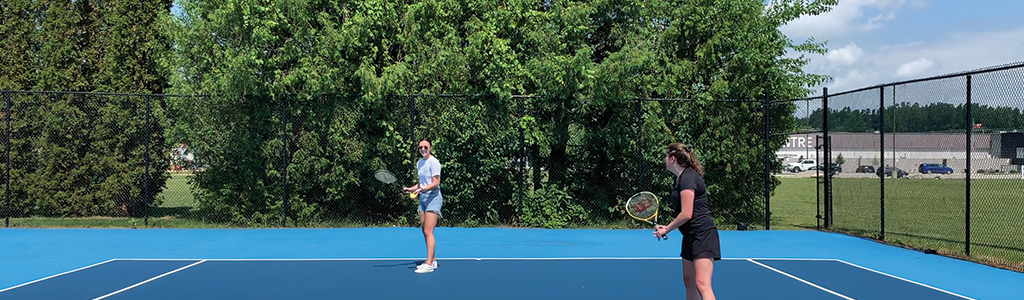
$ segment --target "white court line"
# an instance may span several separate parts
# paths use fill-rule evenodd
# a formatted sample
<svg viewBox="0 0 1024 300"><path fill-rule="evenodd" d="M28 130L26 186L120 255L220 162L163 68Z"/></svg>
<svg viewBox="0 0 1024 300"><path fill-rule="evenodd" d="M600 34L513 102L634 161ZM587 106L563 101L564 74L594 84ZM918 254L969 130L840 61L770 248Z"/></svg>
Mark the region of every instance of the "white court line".
<svg viewBox="0 0 1024 300"><path fill-rule="evenodd" d="M177 269L143 281L117 291L92 299L94 300L98 300L106 298L138 286L157 279L174 273L196 265L204 262L207 260L202 260L191 264Z"/></svg>
<svg viewBox="0 0 1024 300"><path fill-rule="evenodd" d="M856 300L852 298L844 295L843 295L810 282L795 276L787 273L766 265L758 262L752 259L748 259L749 262L753 263L786 276L806 284L819 289L848 300Z"/></svg>
<svg viewBox="0 0 1024 300"><path fill-rule="evenodd" d="M786 261L838 261L837 259L825 258L730 258L723 258L722 260L763 260Z"/></svg>
<svg viewBox="0 0 1024 300"><path fill-rule="evenodd" d="M190 261L203 260L212 262L221 261L381 261L404 260L423 260L422 256L413 258L319 258L297 259L212 259L208 258L202 259L164 259L142 258L119 258L113 260L130 261ZM501 258L470 257L450 258L436 258L439 260L447 260L451 261L456 260L682 260L677 256L673 257L541 257L525 258L521 257ZM839 261L835 259L803 258L722 258L722 260L740 260L744 261L752 259L757 260L774 260L797 261Z"/></svg>
<svg viewBox="0 0 1024 300"><path fill-rule="evenodd" d="M45 280L53 278L59 276L75 272L96 266L117 260L115 259L110 260L98 263L88 266L73 270L54 275L39 279L18 285L4 289L0 289L0 292L2 292L28 285L34 283Z"/></svg>
<svg viewBox="0 0 1024 300"><path fill-rule="evenodd" d="M961 295L948 291L931 286L921 283L903 278L893 275L861 266L841 260L835 260L843 263L852 266L883 275L910 283L915 284L938 291L954 296L966 299L973 300L977 300L972 298Z"/></svg>
<svg viewBox="0 0 1024 300"><path fill-rule="evenodd" d="M562 258L556 257L546 257L526 258L518 257L506 258L462 257L460 258L436 258L439 260L674 260L679 260L679 257L566 257ZM275 259L271 258L267 259L203 259L204 260L213 262L218 261L380 261L403 260L423 260L422 256L413 258L319 258L295 259ZM114 260L131 261L192 261L200 259L143 259L121 258Z"/></svg>

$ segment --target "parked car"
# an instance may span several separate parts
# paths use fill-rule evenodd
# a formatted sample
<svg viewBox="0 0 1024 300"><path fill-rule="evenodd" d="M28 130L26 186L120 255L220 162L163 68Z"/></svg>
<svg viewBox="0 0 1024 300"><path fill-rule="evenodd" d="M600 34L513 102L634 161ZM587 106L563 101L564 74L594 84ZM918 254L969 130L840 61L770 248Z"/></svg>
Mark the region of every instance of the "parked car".
<svg viewBox="0 0 1024 300"><path fill-rule="evenodd" d="M857 173L875 173L875 167L870 165L861 165L854 171Z"/></svg>
<svg viewBox="0 0 1024 300"><path fill-rule="evenodd" d="M812 159L806 159L796 163L790 163L785 167L786 171L793 172L799 172L809 170L813 170L817 165L816 161Z"/></svg>
<svg viewBox="0 0 1024 300"><path fill-rule="evenodd" d="M905 171L895 167L889 166L885 166L884 168L880 168L876 170L876 175L880 177L885 176L899 178L906 178L909 174Z"/></svg>
<svg viewBox="0 0 1024 300"><path fill-rule="evenodd" d="M830 163L830 168L826 169L823 164L820 164L815 167L817 170L827 170L831 176L837 173L841 173L843 172L842 168L839 164L835 163Z"/></svg>
<svg viewBox="0 0 1024 300"><path fill-rule="evenodd" d="M937 173L944 174L953 174L953 169L947 166L941 164L931 163L923 163L919 165L918 171L923 174Z"/></svg>

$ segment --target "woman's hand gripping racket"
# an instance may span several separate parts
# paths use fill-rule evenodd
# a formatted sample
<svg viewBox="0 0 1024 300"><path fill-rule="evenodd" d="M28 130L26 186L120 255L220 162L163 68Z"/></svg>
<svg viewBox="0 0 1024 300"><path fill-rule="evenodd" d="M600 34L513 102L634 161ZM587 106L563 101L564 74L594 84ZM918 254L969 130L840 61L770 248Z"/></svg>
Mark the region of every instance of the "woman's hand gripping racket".
<svg viewBox="0 0 1024 300"><path fill-rule="evenodd" d="M397 184L397 178L394 174L389 171L385 170L377 170L374 175L376 179L382 182L400 188L398 189L403 189L403 187ZM409 198L415 199L418 193L409 193Z"/></svg>
<svg viewBox="0 0 1024 300"><path fill-rule="evenodd" d="M657 231L657 215L659 207L658 198L652 193L644 191L633 195L627 201L625 205L627 213L633 218L651 224ZM664 235L657 238L660 240L667 240L667 235Z"/></svg>

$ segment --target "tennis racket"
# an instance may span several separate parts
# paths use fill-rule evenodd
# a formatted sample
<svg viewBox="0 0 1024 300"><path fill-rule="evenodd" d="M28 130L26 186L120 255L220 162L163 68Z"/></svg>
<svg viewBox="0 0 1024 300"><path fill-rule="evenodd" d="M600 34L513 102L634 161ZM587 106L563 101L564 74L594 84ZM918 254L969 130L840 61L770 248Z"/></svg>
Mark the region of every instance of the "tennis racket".
<svg viewBox="0 0 1024 300"><path fill-rule="evenodd" d="M644 191L633 195L627 201L625 205L627 213L633 218L650 224L656 228L657 226L657 215L659 207L658 201L658 197L649 192ZM667 240L667 234L658 239L662 239Z"/></svg>
<svg viewBox="0 0 1024 300"><path fill-rule="evenodd" d="M392 172L382 169L375 172L374 177L378 180L382 182L402 189L403 187L397 184L397 177ZM409 193L409 198L415 199L418 193Z"/></svg>

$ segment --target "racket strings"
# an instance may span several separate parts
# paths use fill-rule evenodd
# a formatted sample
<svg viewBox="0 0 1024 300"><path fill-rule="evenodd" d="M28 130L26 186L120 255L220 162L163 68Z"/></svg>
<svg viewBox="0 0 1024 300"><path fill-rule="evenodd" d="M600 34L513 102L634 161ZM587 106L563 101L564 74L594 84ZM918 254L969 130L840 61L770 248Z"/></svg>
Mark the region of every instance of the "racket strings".
<svg viewBox="0 0 1024 300"><path fill-rule="evenodd" d="M626 204L626 208L628 213L633 216L640 219L647 219L653 217L657 213L658 207L655 199L646 195L642 195L629 199Z"/></svg>
<svg viewBox="0 0 1024 300"><path fill-rule="evenodd" d="M375 176L378 180L389 184L393 183L397 181L397 177L393 174L387 171L380 170L382 171L376 171Z"/></svg>

